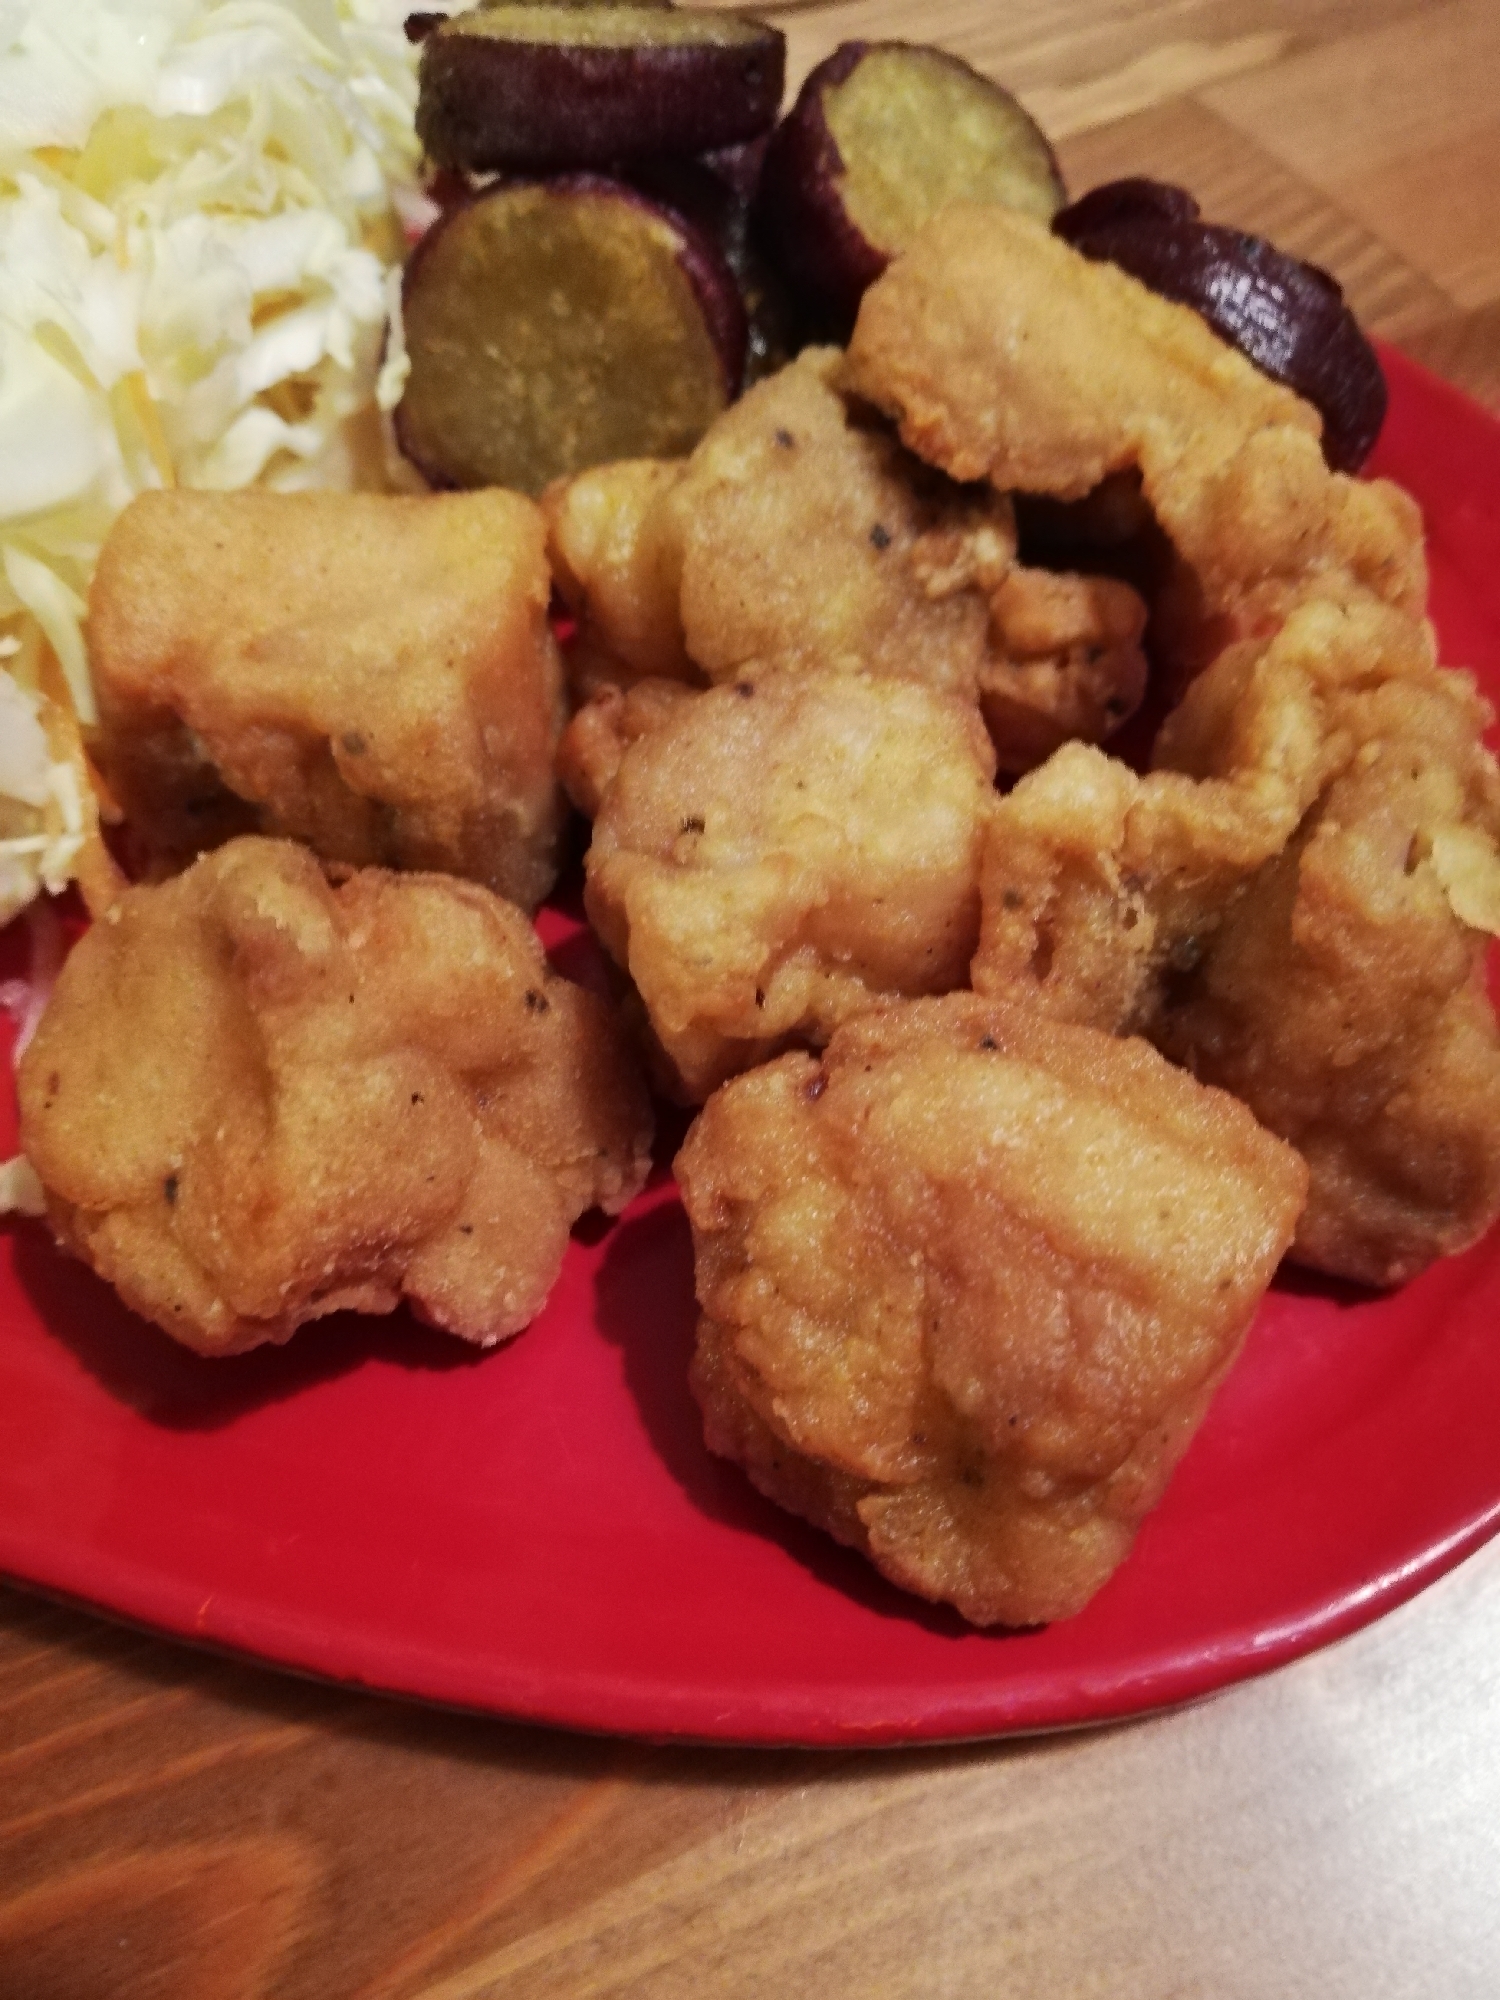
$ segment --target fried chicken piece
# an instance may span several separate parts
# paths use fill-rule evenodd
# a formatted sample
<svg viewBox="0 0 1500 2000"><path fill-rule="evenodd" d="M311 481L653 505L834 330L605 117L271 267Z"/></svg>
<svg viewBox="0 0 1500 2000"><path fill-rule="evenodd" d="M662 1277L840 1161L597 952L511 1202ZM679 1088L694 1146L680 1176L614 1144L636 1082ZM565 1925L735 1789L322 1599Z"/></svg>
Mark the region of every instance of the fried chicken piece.
<svg viewBox="0 0 1500 2000"><path fill-rule="evenodd" d="M632 740L610 742L611 715L628 739L644 689L574 719L563 752L598 759L600 803L586 863L585 906L602 942L635 983L666 1064L662 1086L687 1102L701 1101L721 1080L797 1041L821 1042L841 1019L879 995L941 992L965 983L979 924L978 872L983 830L993 803L993 755L975 708L920 683L829 672L765 673L665 703Z"/></svg>
<svg viewBox="0 0 1500 2000"><path fill-rule="evenodd" d="M695 691L679 681L644 678L624 686L602 679L579 709L562 737L557 760L558 775L573 803L590 821L596 817L628 746L657 729L673 709L695 698Z"/></svg>
<svg viewBox="0 0 1500 2000"><path fill-rule="evenodd" d="M1176 766L1140 777L1095 750L1073 744L998 802L985 848L982 935L971 975L977 991L1026 1000L1059 1018L1143 1033L1198 1075L1238 1094L1267 1126L1300 1147L1312 1168L1312 1191L1293 1254L1313 1267L1367 1283L1394 1284L1478 1238L1500 1214L1500 1040L1482 982L1487 933L1500 931L1500 772L1479 738L1490 714L1466 676L1433 665L1425 629L1369 598L1342 609L1314 598L1266 645L1231 648L1196 682L1164 728L1155 755Z"/></svg>
<svg viewBox="0 0 1500 2000"><path fill-rule="evenodd" d="M387 1313L404 1301L428 1323L487 1346L518 1331L538 1313L556 1277L574 1219L593 1204L617 1213L645 1181L650 1105L606 1003L551 973L525 915L479 886L444 877L365 870L331 884L306 849L251 837L229 843L166 884L130 890L75 946L19 1071L21 1142L46 1191L56 1237L114 1285L129 1306L202 1353L223 1354L289 1338L303 1322L344 1308Z"/></svg>
<svg viewBox="0 0 1500 2000"><path fill-rule="evenodd" d="M629 460L603 465L555 482L542 495L541 505L547 527L549 557L558 593L579 622L578 636L568 650L569 675L576 700L586 699L596 686L611 678L622 685L642 676L701 684L703 678L686 652L680 613L682 550L675 512L663 503L681 479L684 460Z"/></svg>
<svg viewBox="0 0 1500 2000"><path fill-rule="evenodd" d="M168 869L239 831L298 837L331 861L447 871L481 882L532 910L554 881L561 805L551 765L563 718L560 665L547 621L550 585L541 512L526 498L498 491L416 498L361 494L180 491L142 495L120 517L104 546L90 597L89 650L101 713L100 762L134 829Z"/></svg>
<svg viewBox="0 0 1500 2000"><path fill-rule="evenodd" d="M1486 931L1500 931L1500 774L1478 740L1489 713L1463 676L1433 670L1344 695L1329 731L1353 750L1288 844L1228 906L1196 969L1167 985L1150 1028L1162 1050L1243 1099L1264 1123L1297 1146L1312 1166L1312 1192L1297 1238L1297 1256L1317 1267L1377 1285L1395 1284L1478 1239L1500 1212L1500 1036L1484 988Z"/></svg>
<svg viewBox="0 0 1500 2000"><path fill-rule="evenodd" d="M1144 601L1130 585L1109 578L1052 572L1015 565L991 600L992 627L1000 644L979 673L981 705L1002 771L1019 775L1039 765L1066 741L1103 743L1137 710L1147 690L1148 666L1143 646L1148 614Z"/></svg>
<svg viewBox="0 0 1500 2000"><path fill-rule="evenodd" d="M687 660L715 683L764 669L841 670L912 677L967 698L981 698L1002 769L1024 770L1072 733L1104 741L1138 705L1145 688L1144 604L1128 586L1107 579L1028 572L1015 564L1015 522L1008 498L958 486L919 463L840 391L838 351L816 348L756 387L715 422L685 465L652 468L639 462L587 472L547 496L553 558L564 596L582 619L575 686L585 691L613 672L623 682L645 672L682 678Z"/></svg>
<svg viewBox="0 0 1500 2000"><path fill-rule="evenodd" d="M1495 1030L1474 971L1500 906L1496 767L1478 739L1487 714L1464 678L1438 668L1428 627L1418 510L1396 487L1330 474L1316 445L1316 413L1254 370L1190 314L1003 210L949 210L866 295L847 365L852 386L898 418L905 441L951 474L1073 499L1130 470L1178 554L1171 622L1189 651L1213 633L1220 648L1163 726L1145 779L1076 744L1022 780L995 813L986 854L983 934L972 977L978 990L1036 1002L1060 1018L1149 1033L1179 1061L1240 1093L1266 1123L1304 1148L1314 1181L1296 1255L1336 1274L1388 1283L1478 1236L1500 1212ZM1467 903L1424 855L1464 855ZM1392 786L1409 747L1414 775ZM1420 954L1420 978L1400 969Z"/></svg>
<svg viewBox="0 0 1500 2000"><path fill-rule="evenodd" d="M862 1551L894 1582L982 1624L1029 1625L1077 1613L1122 1561L1234 1358L1294 1227L1307 1182L1303 1163L1229 1096L1196 1083L1139 1041L1121 1040L967 994L879 1007L841 1026L821 1059L794 1053L727 1085L705 1106L676 1163L694 1235L701 1316L692 1378L711 1449L742 1464L761 1491Z"/></svg>
<svg viewBox="0 0 1500 2000"><path fill-rule="evenodd" d="M1116 1031L1149 1031L1164 977L1197 964L1235 894L1284 847L1352 751L1342 699L1347 686L1425 676L1445 687L1422 627L1369 599L1341 609L1317 600L1295 613L1273 639L1230 647L1194 684L1159 736L1154 756L1165 766L1144 776L1082 743L1067 746L999 801L986 848L982 938L973 969L975 990L1025 999L1057 1017Z"/></svg>
<svg viewBox="0 0 1500 2000"><path fill-rule="evenodd" d="M823 668L915 676L949 692L971 695L986 651L990 593L1002 583L1015 558L1015 520L1008 500L984 490L966 493L912 459L884 426L860 425L836 387L841 355L834 349L813 349L757 387L717 420L695 450L670 498L682 544L681 611L687 650L713 681L761 667Z"/></svg>
<svg viewBox="0 0 1500 2000"><path fill-rule="evenodd" d="M1205 616L1227 622L1226 638L1265 637L1312 594L1343 600L1358 590L1420 617L1427 593L1420 520L1414 501L1391 483L1329 474L1318 444L1321 420L1311 406L1262 375L1188 309L1158 297L1111 264L1090 262L1031 219L997 207L957 203L933 220L864 296L844 369L848 387L894 418L908 448L958 481L986 479L996 488L1080 500L1112 476L1138 468L1146 501L1202 588Z"/></svg>

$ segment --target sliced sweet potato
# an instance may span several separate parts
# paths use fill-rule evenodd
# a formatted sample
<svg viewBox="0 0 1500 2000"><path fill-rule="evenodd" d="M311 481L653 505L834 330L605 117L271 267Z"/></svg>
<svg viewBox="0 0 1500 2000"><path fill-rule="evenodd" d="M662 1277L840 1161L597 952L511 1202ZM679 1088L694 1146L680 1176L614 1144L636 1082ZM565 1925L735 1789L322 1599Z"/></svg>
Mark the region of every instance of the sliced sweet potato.
<svg viewBox="0 0 1500 2000"><path fill-rule="evenodd" d="M617 182L589 176L495 186L452 209L430 229L407 265L402 310L411 372L394 421L401 448L435 486L502 485L538 496L550 480L608 460L685 454L738 390L745 365L745 312L732 274L716 246L682 218Z"/></svg>
<svg viewBox="0 0 1500 2000"><path fill-rule="evenodd" d="M759 22L708 10L632 5L500 5L454 15L423 37L416 129L432 161L479 171L538 172L612 166L664 154L693 154L747 140L769 129L779 108L784 78L784 36Z"/></svg>
<svg viewBox="0 0 1500 2000"><path fill-rule="evenodd" d="M799 316L787 286L759 249L751 229L752 204L765 148L764 138L690 159L657 159L629 170L630 184L681 215L713 240L722 253L739 286L747 316L747 353L743 387L747 387L784 366L802 342Z"/></svg>
<svg viewBox="0 0 1500 2000"><path fill-rule="evenodd" d="M851 327L861 294L924 222L954 199L1000 202L1047 221L1067 197L1057 162L1042 131L1009 93L954 55L929 47L897 42L844 44L809 74L794 107L772 136L761 179L756 218L762 241L795 288L823 309L823 330L839 336Z"/></svg>
<svg viewBox="0 0 1500 2000"><path fill-rule="evenodd" d="M566 9L602 9L628 5L656 11L674 8L675 0L537 0L537 4ZM451 17L447 12L427 11L407 14L404 25L406 37L411 43L419 43ZM477 11L490 11L497 6L507 4L509 0L479 0Z"/></svg>
<svg viewBox="0 0 1500 2000"><path fill-rule="evenodd" d="M1330 468L1347 473L1356 470L1372 450L1384 419L1388 393L1379 361L1329 273L1289 256L1265 238L1201 221L1197 202L1183 189L1134 177L1094 189L1053 218L1053 229L1087 256L1119 265L1158 294L1190 307L1261 370L1313 404L1324 418L1323 447Z"/></svg>

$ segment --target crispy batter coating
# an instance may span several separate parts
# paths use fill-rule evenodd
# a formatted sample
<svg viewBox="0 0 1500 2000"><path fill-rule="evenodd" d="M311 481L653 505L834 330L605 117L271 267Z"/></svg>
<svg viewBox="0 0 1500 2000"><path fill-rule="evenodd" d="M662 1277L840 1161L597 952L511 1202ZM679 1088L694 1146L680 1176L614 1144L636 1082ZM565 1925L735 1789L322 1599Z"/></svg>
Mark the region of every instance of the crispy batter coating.
<svg viewBox="0 0 1500 2000"><path fill-rule="evenodd" d="M563 719L560 666L546 617L550 591L542 517L531 501L500 491L414 498L361 494L147 493L125 510L106 541L91 593L88 638L103 727L98 752L112 790L161 865L176 866L239 831L298 837L331 861L447 871L485 883L531 910L552 886L561 811L551 763Z"/></svg>
<svg viewBox="0 0 1500 2000"><path fill-rule="evenodd" d="M1205 614L1230 622L1226 637L1266 636L1298 601L1317 591L1342 601L1356 587L1418 617L1425 603L1426 577L1416 503L1388 481L1358 481L1328 472L1318 445L1321 421L1311 406L1261 374L1186 308L1161 299L1113 265L1088 261L1031 219L997 207L957 203L935 218L865 296L846 358L846 379L853 391L894 417L909 449L958 480L986 479L997 488L1079 500L1112 476L1138 467L1146 500L1203 589Z"/></svg>
<svg viewBox="0 0 1500 2000"><path fill-rule="evenodd" d="M618 1212L644 1182L651 1123L647 1098L606 1003L551 973L525 915L479 886L444 877L361 871L332 886L306 849L252 837L231 842L168 883L130 890L75 946L20 1070L21 1141L45 1188L57 1238L111 1282L131 1307L203 1353L221 1354L288 1339L303 1322L343 1308L386 1313L405 1300L427 1322L487 1346L517 1331L538 1313L558 1272L572 1222L591 1205Z"/></svg>
<svg viewBox="0 0 1500 2000"><path fill-rule="evenodd" d="M1170 619L1180 643L1213 656L1162 728L1144 779L1082 744L1067 744L1000 803L988 839L976 989L1029 1001L1064 1019L1148 1033L1177 1060L1241 1095L1263 1122L1304 1149L1314 1178L1296 1255L1339 1275L1385 1284L1474 1239L1500 1214L1500 1045L1481 985L1485 932L1500 927L1500 777L1478 738L1489 715L1467 679L1435 664L1417 508L1396 487L1329 474L1316 443L1317 415L1214 338L1193 313L1158 299L1114 267L1089 262L1022 217L972 207L949 210L866 295L847 364L854 388L897 417L906 442L952 474L1072 499L1131 469L1178 555Z"/></svg>
<svg viewBox="0 0 1500 2000"><path fill-rule="evenodd" d="M656 730L677 705L694 700L695 690L679 681L647 678L624 685L602 679L575 715L560 743L557 761L558 775L575 806L591 820L597 816L604 796L618 772L620 762L630 744Z"/></svg>
<svg viewBox="0 0 1500 2000"><path fill-rule="evenodd" d="M914 675L950 692L972 694L986 649L990 592L1002 583L1015 558L1015 526L1009 501L983 488L966 493L912 459L883 425L860 425L835 385L841 357L835 349L814 349L757 387L716 421L694 452L670 500L682 543L681 610L687 649L712 680L721 681L757 667L822 668Z"/></svg>
<svg viewBox="0 0 1500 2000"><path fill-rule="evenodd" d="M1478 743L1470 682L1432 664L1429 635L1420 625L1368 597L1341 607L1316 599L1295 612L1272 640L1229 647L1194 684L1162 729L1154 754L1159 767L1143 777L1088 745L1067 745L999 802L985 853L983 931L973 970L976 990L1028 998L1056 1016L1116 1030L1149 1031L1167 979L1197 966L1237 892L1284 848L1333 780L1359 751L1370 712L1365 690L1411 683L1454 710L1469 730L1475 785L1459 795L1471 808L1482 806L1490 762Z"/></svg>
<svg viewBox="0 0 1500 2000"><path fill-rule="evenodd" d="M1066 741L1103 743L1138 709L1147 688L1148 665L1143 645L1148 613L1144 601L1130 585L1108 578L1031 569L1017 564L991 599L992 639L999 638L979 675L980 703L1003 771L1017 775L1038 766Z"/></svg>
<svg viewBox="0 0 1500 2000"><path fill-rule="evenodd" d="M1078 1612L1123 1559L1230 1365L1294 1228L1308 1179L1302 1161L1229 1096L1196 1083L1147 1047L969 995L881 1006L841 1026L821 1059L795 1053L724 1086L696 1121L676 1165L694 1234L701 1319L693 1378L711 1448L741 1463L760 1490L864 1552L892 1580L981 1624L1029 1625Z"/></svg>
<svg viewBox="0 0 1500 2000"><path fill-rule="evenodd" d="M1344 695L1329 735L1354 747L1287 845L1227 907L1197 966L1166 985L1150 1028L1161 1049L1245 1100L1268 1126L1296 1144L1313 1168L1312 1194L1298 1233L1298 1256L1319 1267L1379 1285L1400 1283L1437 1257L1469 1246L1500 1212L1500 1037L1484 987L1486 930L1500 928L1500 874L1493 843L1500 834L1500 775L1478 741L1488 712L1461 675L1434 670Z"/></svg>
<svg viewBox="0 0 1500 2000"><path fill-rule="evenodd" d="M1017 566L1014 516L1009 500L985 488L963 488L925 467L841 391L838 351L815 348L752 390L715 422L686 463L668 468L637 462L599 469L552 491L547 500L554 566L564 595L582 619L574 683L583 692L605 677L688 676L688 661L715 683L769 667L796 671L833 669L913 677L982 703L1003 770L1025 770L1071 734L1101 742L1135 710L1145 689L1145 606L1125 583L1067 574L1043 575Z"/></svg>
<svg viewBox="0 0 1500 2000"><path fill-rule="evenodd" d="M810 672L763 673L640 711L644 688L574 719L563 749L599 759L601 801L586 862L586 909L605 946L634 980L666 1064L662 1085L687 1102L701 1101L719 1082L797 1040L822 1042L837 1022L878 995L937 993L965 984L978 926L978 872L984 827L993 803L993 756L975 708L918 682Z"/></svg>
<svg viewBox="0 0 1500 2000"><path fill-rule="evenodd" d="M628 460L606 464L554 482L542 495L541 506L547 524L549 556L558 592L579 621L579 634L569 650L569 672L577 698L586 698L593 685L611 678L623 685L640 676L700 683L702 678L687 654L680 615L682 548L675 515L663 502L682 478L683 460Z"/></svg>

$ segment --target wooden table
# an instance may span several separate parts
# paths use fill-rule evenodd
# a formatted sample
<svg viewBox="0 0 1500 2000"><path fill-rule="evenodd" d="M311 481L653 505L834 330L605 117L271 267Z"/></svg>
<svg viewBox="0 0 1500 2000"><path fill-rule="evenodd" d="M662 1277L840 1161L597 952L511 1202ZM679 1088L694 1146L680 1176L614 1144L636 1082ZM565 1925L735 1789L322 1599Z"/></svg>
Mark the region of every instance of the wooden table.
<svg viewBox="0 0 1500 2000"><path fill-rule="evenodd" d="M0 1995L5 2000L202 2000L595 1996L1027 1996L1027 2000L1495 2000L1500 1977L1500 1542L1392 1617L1329 1651L1186 1712L1054 1740L860 1756L668 1750L551 1735L348 1694L211 1658L0 1591ZM785 10L794 79L839 39L907 34L944 42L1016 87L1058 139L1072 186L1137 170L1191 184L1211 216L1259 229L1337 271L1366 322L1494 406L1500 390L1500 4L1480 0L857 0Z"/></svg>

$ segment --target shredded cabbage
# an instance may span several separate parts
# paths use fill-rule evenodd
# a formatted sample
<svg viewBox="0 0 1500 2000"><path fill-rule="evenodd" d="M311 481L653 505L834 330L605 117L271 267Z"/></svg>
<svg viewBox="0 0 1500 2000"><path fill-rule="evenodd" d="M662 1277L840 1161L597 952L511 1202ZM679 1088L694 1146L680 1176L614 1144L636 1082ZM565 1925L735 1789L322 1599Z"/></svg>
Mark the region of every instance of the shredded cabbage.
<svg viewBox="0 0 1500 2000"><path fill-rule="evenodd" d="M79 758L60 754L47 703L65 701L86 727L94 718L80 621L98 547L120 507L145 488L380 484L382 474L374 390L402 239L393 209L410 212L416 166L414 53L402 33L402 0L0 0L0 922L38 891L64 883L92 811ZM381 383L385 403L399 394L399 342Z"/></svg>

